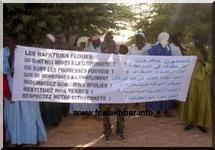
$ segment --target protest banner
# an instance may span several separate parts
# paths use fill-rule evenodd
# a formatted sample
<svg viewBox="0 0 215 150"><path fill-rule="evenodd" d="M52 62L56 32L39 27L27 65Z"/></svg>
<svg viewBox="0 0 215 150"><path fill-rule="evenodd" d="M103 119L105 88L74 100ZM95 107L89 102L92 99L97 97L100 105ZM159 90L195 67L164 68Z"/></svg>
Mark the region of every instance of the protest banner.
<svg viewBox="0 0 215 150"><path fill-rule="evenodd" d="M129 103L144 102L166 100L174 100L185 101L187 96L188 91L192 74L197 58L196 56L154 56L132 55L125 55L105 54L89 52L84 52L61 50L48 49L40 48L17 46L15 53L15 66L12 101L39 101L77 103Z"/></svg>

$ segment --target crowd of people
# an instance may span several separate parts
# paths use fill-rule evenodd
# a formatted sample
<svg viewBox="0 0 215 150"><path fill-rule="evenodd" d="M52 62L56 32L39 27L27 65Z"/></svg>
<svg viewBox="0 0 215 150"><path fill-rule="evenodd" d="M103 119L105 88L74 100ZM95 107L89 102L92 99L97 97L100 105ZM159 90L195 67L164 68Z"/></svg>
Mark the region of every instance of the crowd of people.
<svg viewBox="0 0 215 150"><path fill-rule="evenodd" d="M184 130L187 131L197 126L202 132L206 133L207 129L211 127L212 117L211 92L212 70L212 57L210 51L207 51L207 57L203 54L198 45L199 41L194 39L194 45L190 48L184 48L180 43L177 37L166 32L163 32L158 35L156 43L150 44L146 42L145 33L139 32L135 35L134 44L128 46L124 44L117 45L117 44L114 40L112 32L106 32L103 42L99 35L93 35L89 38L85 36L80 37L74 42L68 42L63 32L56 35L49 34L45 35L43 45L40 47L44 48L70 50L89 52L102 53L133 55L147 55L168 56L172 56L195 55L199 57L193 73L188 96L186 102L177 102L174 100L150 102L145 103L145 109L149 110L154 112L154 117L159 117L163 114L167 117L174 117L170 110L174 109L179 111L179 115L186 123ZM62 120L62 118L75 111L96 111L94 110L109 111L112 109L121 109L126 107L125 104L98 104L76 103L37 102L27 101L12 101L11 96L13 83L14 61L14 54L17 43L17 36L14 34L9 34L4 37L3 61L4 97L4 137L5 143L9 142L10 144L19 145L26 144L34 145L40 142L47 142L47 138L46 127L57 127ZM125 120L123 115L119 114L117 117L116 133L123 141L125 138L124 132ZM106 142L110 141L111 133L111 129L110 116L103 116L103 128Z"/></svg>

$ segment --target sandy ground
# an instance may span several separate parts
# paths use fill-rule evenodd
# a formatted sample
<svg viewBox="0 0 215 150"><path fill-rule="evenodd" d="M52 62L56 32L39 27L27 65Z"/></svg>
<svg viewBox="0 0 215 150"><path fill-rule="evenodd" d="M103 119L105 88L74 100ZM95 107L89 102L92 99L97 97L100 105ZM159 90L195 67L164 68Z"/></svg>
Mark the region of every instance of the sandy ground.
<svg viewBox="0 0 215 150"><path fill-rule="evenodd" d="M160 118L156 118L149 116L127 116L125 122L125 134L126 140L124 141L119 140L115 133L115 124L116 120L115 117L111 117L111 121L113 126L111 140L111 142L107 143L105 141L104 136L102 133L102 120L97 120L92 118L84 119L81 117L74 117L70 115L65 118L57 128L51 128L47 129L48 138L48 142L42 144L39 146L45 147L49 146L54 147L113 147L174 147L212 147L212 131L213 130L209 129L208 133L203 133L196 128L185 132L183 129L185 124L178 116L177 112L174 112L175 117L171 118L167 118L163 116Z"/></svg>

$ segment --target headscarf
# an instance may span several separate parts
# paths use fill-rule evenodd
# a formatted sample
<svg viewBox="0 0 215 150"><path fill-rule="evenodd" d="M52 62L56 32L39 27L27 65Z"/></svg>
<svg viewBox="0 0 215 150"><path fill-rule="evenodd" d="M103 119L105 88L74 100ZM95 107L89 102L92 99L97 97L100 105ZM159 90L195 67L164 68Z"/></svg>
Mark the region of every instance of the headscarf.
<svg viewBox="0 0 215 150"><path fill-rule="evenodd" d="M88 37L80 37L77 42L77 45L79 48L81 43L86 43L86 47L88 44Z"/></svg>
<svg viewBox="0 0 215 150"><path fill-rule="evenodd" d="M137 35L139 35L143 37L144 38L145 38L145 34L142 32L138 32Z"/></svg>
<svg viewBox="0 0 215 150"><path fill-rule="evenodd" d="M101 45L101 49L103 53L117 53L116 48L116 43L113 39L113 36L111 31L110 31L106 33L104 39L105 40L101 43L100 47Z"/></svg>
<svg viewBox="0 0 215 150"><path fill-rule="evenodd" d="M170 35L166 32L162 32L158 35L157 39L159 44L160 43L161 44L164 49L168 44L169 37Z"/></svg>
<svg viewBox="0 0 215 150"><path fill-rule="evenodd" d="M50 34L46 34L46 37L54 43L56 41L54 35Z"/></svg>

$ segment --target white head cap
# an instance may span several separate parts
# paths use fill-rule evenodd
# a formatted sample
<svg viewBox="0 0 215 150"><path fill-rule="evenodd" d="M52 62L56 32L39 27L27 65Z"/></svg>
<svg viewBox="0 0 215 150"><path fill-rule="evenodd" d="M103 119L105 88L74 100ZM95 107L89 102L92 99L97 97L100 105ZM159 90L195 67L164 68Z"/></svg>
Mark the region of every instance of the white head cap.
<svg viewBox="0 0 215 150"><path fill-rule="evenodd" d="M157 39L159 44L160 43L162 46L162 47L166 47L168 43L169 37L170 35L166 32L162 32L158 35Z"/></svg>
<svg viewBox="0 0 215 150"><path fill-rule="evenodd" d="M144 38L145 38L145 34L142 32L138 32L137 35L139 35L143 37Z"/></svg>
<svg viewBox="0 0 215 150"><path fill-rule="evenodd" d="M55 42L55 38L54 35L50 34L46 34L46 37L52 41L53 42Z"/></svg>
<svg viewBox="0 0 215 150"><path fill-rule="evenodd" d="M88 37L80 37L77 42L77 46L80 47L80 45L82 42L87 44L86 45L88 44Z"/></svg>

